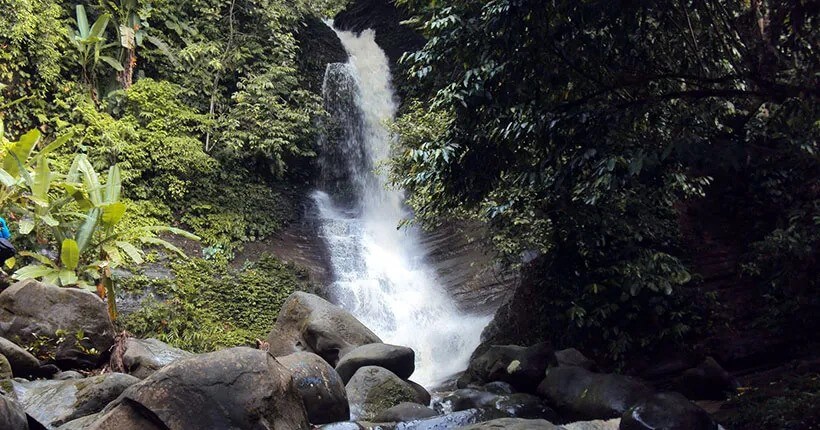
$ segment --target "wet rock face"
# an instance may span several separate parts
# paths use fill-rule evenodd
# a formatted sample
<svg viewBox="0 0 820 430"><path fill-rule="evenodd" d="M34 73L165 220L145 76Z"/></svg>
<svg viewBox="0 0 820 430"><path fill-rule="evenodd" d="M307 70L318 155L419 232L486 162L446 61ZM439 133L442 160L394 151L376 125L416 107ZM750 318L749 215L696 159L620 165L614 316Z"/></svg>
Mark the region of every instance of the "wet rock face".
<svg viewBox="0 0 820 430"><path fill-rule="evenodd" d="M341 42L335 32L318 18L308 15L296 33L296 39L300 49L296 60L307 89L321 95L324 75L328 63L344 63L348 61L348 56Z"/></svg>
<svg viewBox="0 0 820 430"><path fill-rule="evenodd" d="M545 420L533 420L513 418L503 418L463 427L462 430L493 430L497 429L518 430L560 430L560 428Z"/></svg>
<svg viewBox="0 0 820 430"><path fill-rule="evenodd" d="M422 400L417 390L405 381L386 369L374 366L367 366L359 369L353 376L346 386L347 396L350 403L351 417L356 420L373 420L378 414L402 403L408 402L420 404Z"/></svg>
<svg viewBox="0 0 820 430"><path fill-rule="evenodd" d="M49 342L56 362L71 367L92 367L97 364L100 354L108 350L114 343L114 327L110 321L105 303L93 293L78 289L56 287L31 280L24 280L16 283L0 294L0 336L21 343L33 342L37 336L53 339L65 338L63 342Z"/></svg>
<svg viewBox="0 0 820 430"><path fill-rule="evenodd" d="M7 359L13 374L17 377L29 377L34 376L38 373L40 366L39 360L23 348L4 338L0 337L0 355L3 355Z"/></svg>
<svg viewBox="0 0 820 430"><path fill-rule="evenodd" d="M651 395L654 391L636 379L621 375L593 373L579 367L554 367L547 370L545 378L538 387L538 394L547 401L548 405L561 415L573 420L583 420L606 419L619 417L628 409L639 401Z"/></svg>
<svg viewBox="0 0 820 430"><path fill-rule="evenodd" d="M307 412L309 421L313 424L323 424L346 420L350 417L349 406L344 384L342 380L333 368L318 355L306 352L298 352L284 357L277 358L279 362L291 371L294 382Z"/></svg>
<svg viewBox="0 0 820 430"><path fill-rule="evenodd" d="M415 369L415 353L411 348L380 343L374 343L361 346L344 355L340 360L336 367L336 371L346 384L359 368L366 366L377 366L389 370L401 378L406 379L410 377Z"/></svg>
<svg viewBox="0 0 820 430"><path fill-rule="evenodd" d="M435 411L425 406L416 403L404 402L392 407L377 414L374 419L375 422L407 422L429 418L437 415Z"/></svg>
<svg viewBox="0 0 820 430"><path fill-rule="evenodd" d="M39 422L50 428L58 426L73 420L94 414L100 411L109 403L116 399L125 389L139 381L136 377L119 373L109 373L88 378L64 380L38 380L34 381L14 380L13 384L14 394L27 413Z"/></svg>
<svg viewBox="0 0 820 430"><path fill-rule="evenodd" d="M493 345L488 350L471 361L468 369L458 382L458 387L465 387L472 383L481 384L494 381L501 381L509 383L518 391L535 392L547 368L557 364L553 350L548 343L540 343L527 348L513 345Z"/></svg>
<svg viewBox="0 0 820 430"><path fill-rule="evenodd" d="M94 425L97 430L165 429L176 430L200 428L249 429L273 428L287 430L309 428L307 416L290 371L264 351L247 348L233 348L211 353L197 355L177 361L161 369L144 380L130 387L114 402L103 411Z"/></svg>
<svg viewBox="0 0 820 430"><path fill-rule="evenodd" d="M718 426L712 420L708 413L678 393L658 393L639 402L623 414L619 430L654 430L658 429L669 430L717 430Z"/></svg>
<svg viewBox="0 0 820 430"><path fill-rule="evenodd" d="M348 312L315 295L302 292L297 292L292 294L284 304L273 328L267 338L270 348L270 353L277 357L301 351L314 352L333 366L347 353L362 345L382 342L377 336Z"/></svg>
<svg viewBox="0 0 820 430"><path fill-rule="evenodd" d="M139 339L129 338L125 343L124 347L125 351L122 355L122 361L123 371L141 379L145 379L158 370L180 359L192 356L192 353L168 345L156 339ZM115 360L112 356L112 366Z"/></svg>
<svg viewBox="0 0 820 430"><path fill-rule="evenodd" d="M25 411L21 404L15 400L4 395L0 395L0 428L5 429L27 430L29 428Z"/></svg>

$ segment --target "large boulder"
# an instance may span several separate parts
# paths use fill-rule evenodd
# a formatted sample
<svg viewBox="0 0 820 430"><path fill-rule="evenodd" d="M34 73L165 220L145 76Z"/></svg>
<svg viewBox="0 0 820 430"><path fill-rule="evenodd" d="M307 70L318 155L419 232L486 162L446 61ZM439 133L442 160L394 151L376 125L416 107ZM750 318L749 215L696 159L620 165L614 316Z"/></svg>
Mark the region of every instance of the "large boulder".
<svg viewBox="0 0 820 430"><path fill-rule="evenodd" d="M240 347L190 357L176 361L129 388L114 402L105 409L93 427L97 430L139 430L226 429L264 429L271 428L286 430L305 429L309 427L307 416L289 370L264 351Z"/></svg>
<svg viewBox="0 0 820 430"><path fill-rule="evenodd" d="M499 397L497 394L470 388L456 390L444 397L441 401L442 412L453 412L476 408L489 408L494 406Z"/></svg>
<svg viewBox="0 0 820 430"><path fill-rule="evenodd" d="M674 382L674 389L692 400L724 400L733 391L738 387L737 381L722 367L712 357L708 357L696 367L684 371Z"/></svg>
<svg viewBox="0 0 820 430"><path fill-rule="evenodd" d="M512 345L493 345L488 350L471 361L467 370L458 381L459 388L464 388L471 384L482 384L494 381L509 382L516 390L533 393L536 389L543 376L546 369L557 364L554 352L549 343L541 343L528 347L523 347Z"/></svg>
<svg viewBox="0 0 820 430"><path fill-rule="evenodd" d="M267 338L270 353L277 357L300 351L314 352L333 366L337 364L340 358L352 350L362 345L382 342L377 336L348 312L315 295L303 292L295 292L286 300L272 329Z"/></svg>
<svg viewBox="0 0 820 430"><path fill-rule="evenodd" d="M559 366L577 366L591 371L595 371L597 366L596 366L595 362L588 358L578 350L574 348L569 348L557 351L554 353Z"/></svg>
<svg viewBox="0 0 820 430"><path fill-rule="evenodd" d="M437 415L436 412L428 407L416 403L408 402L404 402L387 409L377 414L374 419L374 422L384 423L389 422L405 422L419 420L429 418Z"/></svg>
<svg viewBox="0 0 820 430"><path fill-rule="evenodd" d="M669 430L717 430L718 426L711 418L707 412L684 397L679 393L658 393L640 401L623 414L619 430L654 430L658 429Z"/></svg>
<svg viewBox="0 0 820 430"><path fill-rule="evenodd" d="M538 419L546 419L551 421L556 418L555 412L545 404L543 400L536 396L524 393L516 393L499 397L495 404L495 408L515 418Z"/></svg>
<svg viewBox="0 0 820 430"><path fill-rule="evenodd" d="M5 338L0 337L0 355L5 356L9 363L13 374L17 377L29 377L38 373L40 366L40 361L35 357L23 348Z"/></svg>
<svg viewBox="0 0 820 430"><path fill-rule="evenodd" d="M127 388L140 380L132 376L119 373L110 373L82 379L60 380L45 380L27 381L19 379L13 381L14 394L29 415L49 428L59 426L69 421L99 412L108 404L113 401Z"/></svg>
<svg viewBox="0 0 820 430"><path fill-rule="evenodd" d="M4 395L0 395L0 429L19 430L28 430L28 424L27 417L23 407L20 403L13 399Z"/></svg>
<svg viewBox="0 0 820 430"><path fill-rule="evenodd" d="M40 341L44 338L50 339L48 354L53 355L56 362L67 366L94 367L98 362L99 356L110 348L114 342L114 328L109 318L106 305L99 297L88 291L72 288L62 288L45 284L32 280L24 280L16 283L0 293L0 336L21 343Z"/></svg>
<svg viewBox="0 0 820 430"><path fill-rule="evenodd" d="M367 366L359 369L346 385L347 396L350 403L351 417L355 420L372 420L380 413L403 402L421 403L420 396L416 389L393 373L386 369L374 366Z"/></svg>
<svg viewBox="0 0 820 430"><path fill-rule="evenodd" d="M178 348L173 347L153 338L145 339L140 339L130 338L125 341L123 346L124 352L117 351L117 354L112 354L112 368L117 369L141 379L145 379L158 370L180 359L192 356L193 354Z"/></svg>
<svg viewBox="0 0 820 430"><path fill-rule="evenodd" d="M313 424L323 424L346 420L349 418L349 407L344 384L342 380L333 368L318 355L307 352L298 352L276 359L283 365L291 371L294 382L307 412L309 421Z"/></svg>
<svg viewBox="0 0 820 430"><path fill-rule="evenodd" d="M642 399L650 395L654 392L643 383L631 377L613 374L604 374L594 373L580 367L562 366L547 369L545 378L538 387L538 394L544 398L550 406L563 416L577 420L609 419L619 417L628 409Z"/></svg>
<svg viewBox="0 0 820 430"><path fill-rule="evenodd" d="M517 430L560 430L560 428L545 420L541 419L532 420L530 419L508 418L502 418L475 424L460 428L463 430L492 430L496 429Z"/></svg>
<svg viewBox="0 0 820 430"><path fill-rule="evenodd" d="M410 377L415 369L415 353L411 348L380 343L374 343L363 345L354 349L342 357L336 366L336 371L346 384L359 368L366 366L378 366L389 370L401 378L406 379Z"/></svg>

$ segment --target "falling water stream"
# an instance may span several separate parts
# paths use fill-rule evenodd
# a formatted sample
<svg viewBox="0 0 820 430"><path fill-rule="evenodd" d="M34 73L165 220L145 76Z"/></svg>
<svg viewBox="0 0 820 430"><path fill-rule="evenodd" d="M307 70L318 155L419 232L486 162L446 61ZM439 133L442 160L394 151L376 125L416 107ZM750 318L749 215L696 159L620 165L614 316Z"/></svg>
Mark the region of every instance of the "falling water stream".
<svg viewBox="0 0 820 430"><path fill-rule="evenodd" d="M427 261L418 231L411 227L398 228L399 224L413 215L405 206L403 192L389 188L382 167L390 152L391 136L385 124L394 117L397 109L387 57L374 40L374 31L368 30L358 34L342 31L337 33L349 55L348 63L328 64L324 85L325 106L330 116L327 135L320 143L323 178L322 190L312 195L318 209L320 233L327 246L334 275L333 290L339 304L361 320L387 343L409 346L416 352L416 371L411 378L428 387L435 386L466 367L470 354L479 342L480 334L489 318L463 315L447 295Z"/></svg>

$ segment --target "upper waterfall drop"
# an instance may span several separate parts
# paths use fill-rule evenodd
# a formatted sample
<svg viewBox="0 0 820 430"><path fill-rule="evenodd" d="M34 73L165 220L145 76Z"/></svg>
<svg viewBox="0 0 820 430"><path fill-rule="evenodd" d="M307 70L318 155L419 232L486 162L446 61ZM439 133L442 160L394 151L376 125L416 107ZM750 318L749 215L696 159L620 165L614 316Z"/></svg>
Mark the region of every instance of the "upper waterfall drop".
<svg viewBox="0 0 820 430"><path fill-rule="evenodd" d="M413 217L405 204L403 192L388 187L386 178L380 168L390 155L391 136L386 124L393 119L398 107L392 85L388 58L375 41L375 34L371 29L358 34L336 30L350 57L347 64L332 64L328 66L324 84L325 107L329 113L333 136L325 136L320 144L324 189L312 195L319 212L320 234L327 245L334 274L333 290L338 302L388 343L409 346L416 352L416 370L412 379L426 386L434 386L467 367L470 355L479 342L481 332L490 318L462 315L442 288L434 270L428 265L417 229L398 227L401 221Z"/></svg>

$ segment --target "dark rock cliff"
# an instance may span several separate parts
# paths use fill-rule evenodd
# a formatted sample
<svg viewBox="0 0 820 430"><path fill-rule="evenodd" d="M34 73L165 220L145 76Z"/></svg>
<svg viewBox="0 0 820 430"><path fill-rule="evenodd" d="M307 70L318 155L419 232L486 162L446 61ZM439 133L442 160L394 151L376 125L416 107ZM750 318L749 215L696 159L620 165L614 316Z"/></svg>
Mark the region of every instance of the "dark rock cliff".
<svg viewBox="0 0 820 430"><path fill-rule="evenodd" d="M322 88L326 68L328 63L342 63L347 62L348 56L341 42L333 30L318 18L314 16L307 16L296 35L297 42L300 50L297 58L297 62L304 83L309 90L320 95L322 94Z"/></svg>

